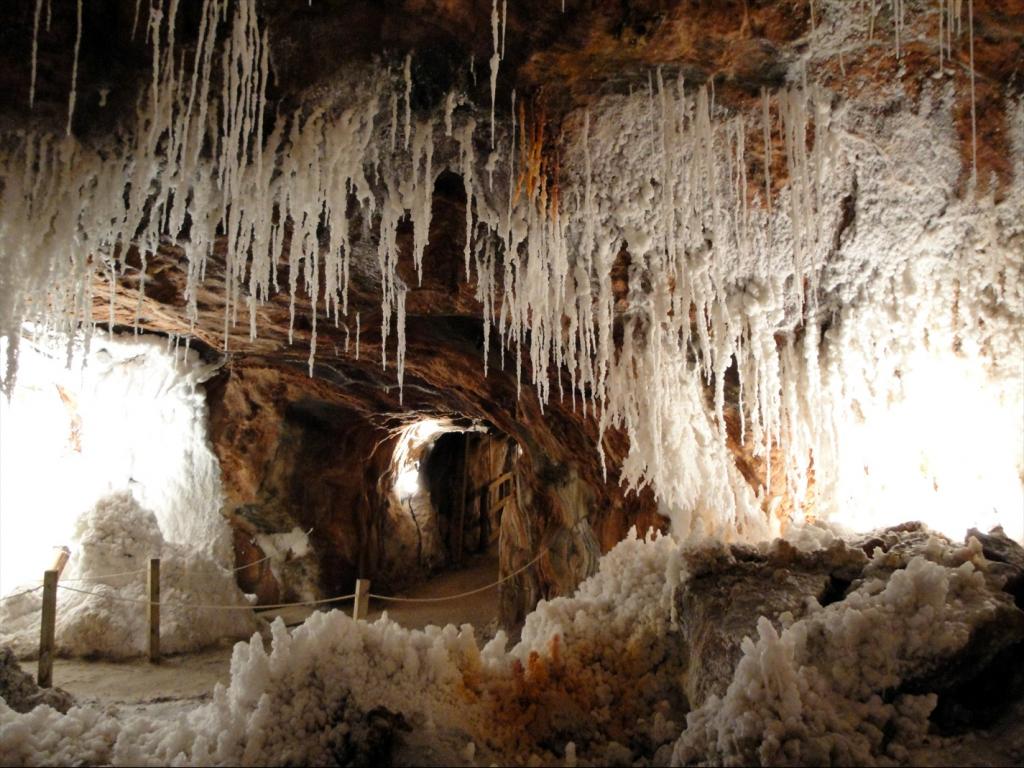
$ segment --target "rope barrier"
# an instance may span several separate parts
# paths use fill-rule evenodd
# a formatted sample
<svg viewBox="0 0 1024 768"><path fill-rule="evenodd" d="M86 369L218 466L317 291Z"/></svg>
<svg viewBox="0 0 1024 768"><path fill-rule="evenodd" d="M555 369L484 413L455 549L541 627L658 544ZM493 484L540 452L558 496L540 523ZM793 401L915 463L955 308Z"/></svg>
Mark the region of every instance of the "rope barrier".
<svg viewBox="0 0 1024 768"><path fill-rule="evenodd" d="M87 577L61 578L60 581L71 582L94 582L142 573L146 573L146 567L134 570L98 576Z"/></svg>
<svg viewBox="0 0 1024 768"><path fill-rule="evenodd" d="M267 555L260 559L244 565L233 568L230 572L234 573L259 564L270 559L271 555Z"/></svg>
<svg viewBox="0 0 1024 768"><path fill-rule="evenodd" d="M316 600L258 606L250 605L215 604L193 603L178 601L151 601L143 599L128 598L120 596L94 592L58 584L58 588L68 591L108 600L143 605L177 606L187 608L217 609L224 610L266 610L290 607L316 605L343 601L355 598L354 594Z"/></svg>
<svg viewBox="0 0 1024 768"><path fill-rule="evenodd" d="M3 602L12 599L38 591L42 589L42 585L26 590L22 592L9 595L0 598L0 602Z"/></svg>
<svg viewBox="0 0 1024 768"><path fill-rule="evenodd" d="M120 577L144 573L148 570L144 567L137 569L98 576L66 578L61 576L60 581L78 583L95 583ZM270 559L270 555L266 555L258 560L229 570L231 574L259 564Z"/></svg>
<svg viewBox="0 0 1024 768"><path fill-rule="evenodd" d="M179 601L152 601L89 591L58 583L57 588L67 591L106 600L141 605L158 605L200 609L237 610L252 610L261 612L293 607L307 607L345 601L356 598L355 594L346 595L315 600L265 605L242 605L191 603ZM426 603L445 602L477 594L492 589L522 573L537 563L548 552L544 548L533 560L515 571L486 586L458 594L431 598L410 598L369 594L369 598L387 602ZM42 589L37 587L15 595L11 595L1 599L5 600Z"/></svg>
<svg viewBox="0 0 1024 768"><path fill-rule="evenodd" d="M406 598L380 595L371 593L369 598L389 602L398 602L421 603L443 602L473 595L486 591L498 586L502 583L511 579L528 569L538 562L543 555L547 554L547 550L543 549L533 560L512 573L486 586L454 595L430 598Z"/></svg>

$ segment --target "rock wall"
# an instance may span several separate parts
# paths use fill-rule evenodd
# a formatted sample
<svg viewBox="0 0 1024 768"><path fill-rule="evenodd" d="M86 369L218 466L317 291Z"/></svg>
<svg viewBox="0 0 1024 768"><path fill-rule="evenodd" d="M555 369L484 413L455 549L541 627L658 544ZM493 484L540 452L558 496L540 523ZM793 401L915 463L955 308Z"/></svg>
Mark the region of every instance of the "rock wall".
<svg viewBox="0 0 1024 768"><path fill-rule="evenodd" d="M539 563L502 587L502 616L507 624L517 624L540 598L569 593L595 569L598 557L622 538L630 526L665 528L649 494L625 496L612 478L601 478L592 446L584 451L595 425L571 413L542 416L522 402L509 413L500 407L501 398L460 399L434 394L406 410L387 400L387 391L339 385L276 362L233 360L206 387L210 413L210 437L224 474L225 514L234 529L237 565L254 564L238 572L240 585L266 603L350 593L358 576L369 577L380 590L396 590L458 560L452 533L460 499L464 460L469 461L462 555L480 550L486 505L480 492L493 478L491 466L514 474L505 492L512 495L487 538L500 541L501 575L511 574L545 551ZM405 506L394 496L394 456L402 426L429 416L456 417L466 428L486 420L494 434L475 432L441 434L420 464L421 482L428 484L436 516L421 523L437 529L427 532L428 546L417 564L416 530ZM308 533L310 553L262 560L268 553L258 544L262 535L282 536L296 529ZM434 373L477 378L464 392L510 377L493 371L486 381L478 367L462 367L442 341ZM579 446L578 455L570 456L562 444Z"/></svg>

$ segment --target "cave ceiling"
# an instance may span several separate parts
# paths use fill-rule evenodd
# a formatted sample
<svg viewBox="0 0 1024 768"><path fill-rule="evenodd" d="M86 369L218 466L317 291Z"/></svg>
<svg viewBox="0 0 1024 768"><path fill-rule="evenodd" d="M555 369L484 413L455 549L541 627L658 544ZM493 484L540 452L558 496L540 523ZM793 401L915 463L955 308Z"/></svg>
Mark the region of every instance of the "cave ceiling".
<svg viewBox="0 0 1024 768"><path fill-rule="evenodd" d="M392 370L381 368L381 278L376 253L380 224L355 205L349 210L353 266L346 323L319 320L316 359L310 361L311 313L308 296L296 296L293 338L288 339L291 309L286 291L275 294L257 308L259 334L253 339L245 319L225 325L223 247L213 255L197 299L198 321L193 327L186 313L186 254L171 237L143 259L135 247L121 255L123 270L111 314L104 288L94 295L94 319L120 327L193 337L192 344L226 371L275 368L302 385L310 398L343 405L387 428L430 414L495 425L525 446L528 460L550 466L549 475L572 463L587 482L622 501L613 472L627 451L628 438L616 429L605 430L603 441L613 469L607 482L593 447L598 434L595 417L567 398L555 398L542 410L528 381L517 382L514 363L481 328L482 303L462 273L467 199L454 152L434 157L437 175L421 283L413 269L413 225L397 224L398 274L409 287L405 308L408 350L404 386L400 392ZM496 85L495 112L501 125L527 113L552 161L580 124L568 118L607 96L651 88L655 76L711 87L717 104L736 113L757 114L762 92L783 88L797 63L810 56L808 32L816 22L814 3L801 0L590 0L516 0L505 4L504 55ZM490 102L488 63L492 50L492 4L484 0L257 0L254 6L270 47L267 113L319 108L338 111L370 67L390 66L398 78L407 56L411 69L411 108L415 114L437 111L448 93L458 89L480 108ZM71 127L79 142L100 145L118 138L153 77L150 48L133 2L96 0L85 5L77 67L77 103ZM27 106L35 2L6 2L0 14L0 126L6 136L31 128L61 134L67 115L76 37L76 4L67 0L46 1L39 40L34 107ZM977 120L972 130L970 101L958 95L953 119L966 169L975 145L978 176L992 182L997 199L1012 178L1001 99L1021 91L1023 78L1024 0L977 0L974 5ZM818 82L836 91L835 99L852 101L900 76L911 101L934 76L935 46L923 39L912 39L897 62L886 45L828 56L817 70ZM184 51L193 46L203 7L199 0L181 0L175 43ZM616 314L629 312L630 255L624 246L611 269ZM836 244L853 221L855 203L848 199L836 213ZM731 434L741 471L753 478L762 470ZM355 356L354 314L360 318L359 357ZM966 63L968 47L956 46L949 54ZM487 343L491 369L485 377L480 361ZM138 289L143 262L147 278L141 305ZM656 505L647 493L641 506L648 512ZM285 266L279 266L279 281L287 282ZM780 166L773 183L786 181Z"/></svg>

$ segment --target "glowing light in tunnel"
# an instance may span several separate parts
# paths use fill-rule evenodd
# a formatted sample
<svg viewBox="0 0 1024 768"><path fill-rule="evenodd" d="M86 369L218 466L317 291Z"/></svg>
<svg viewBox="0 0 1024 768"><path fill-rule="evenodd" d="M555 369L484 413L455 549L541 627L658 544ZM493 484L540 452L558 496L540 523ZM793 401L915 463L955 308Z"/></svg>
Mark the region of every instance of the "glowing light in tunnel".
<svg viewBox="0 0 1024 768"><path fill-rule="evenodd" d="M399 473L395 483L395 490L398 494L400 498L403 498L415 495L419 490L419 484L418 477L419 471L418 464L409 465Z"/></svg>
<svg viewBox="0 0 1024 768"><path fill-rule="evenodd" d="M394 490L401 500L416 495L419 491L419 464L418 457L420 450L439 434L445 432L460 431L449 422L436 419L426 419L415 423L403 430L395 450L393 464L395 475Z"/></svg>

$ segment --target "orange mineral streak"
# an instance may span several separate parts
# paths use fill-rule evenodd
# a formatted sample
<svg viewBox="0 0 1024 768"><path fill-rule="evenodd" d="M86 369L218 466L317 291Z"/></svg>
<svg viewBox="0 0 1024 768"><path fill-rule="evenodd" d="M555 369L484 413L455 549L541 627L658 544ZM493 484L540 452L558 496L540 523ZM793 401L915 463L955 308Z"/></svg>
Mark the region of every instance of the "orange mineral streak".
<svg viewBox="0 0 1024 768"><path fill-rule="evenodd" d="M545 652L531 651L525 664L518 660L513 661L506 675L494 677L484 685L480 698L487 711L487 732L478 734L479 740L495 748L530 752L571 741L585 745L599 727L603 734L617 740L625 740L646 706L645 694L649 694L654 671L667 660L653 655L645 642L631 643L613 659L607 658L608 648L577 638L567 643L561 634L555 634L548 642Z"/></svg>
<svg viewBox="0 0 1024 768"><path fill-rule="evenodd" d="M516 205L524 194L542 213L557 224L559 216L560 194L559 178L560 170L559 143L547 135L551 127L543 99L543 92L534 98L532 106L528 110L525 101L518 103L518 118L520 126L520 168L512 203Z"/></svg>

